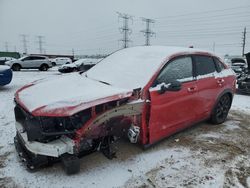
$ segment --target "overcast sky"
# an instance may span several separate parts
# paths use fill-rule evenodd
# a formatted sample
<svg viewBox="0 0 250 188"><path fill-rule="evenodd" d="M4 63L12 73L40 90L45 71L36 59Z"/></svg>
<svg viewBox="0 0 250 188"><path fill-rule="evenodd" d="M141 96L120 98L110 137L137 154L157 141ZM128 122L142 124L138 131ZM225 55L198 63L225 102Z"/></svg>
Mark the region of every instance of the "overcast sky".
<svg viewBox="0 0 250 188"><path fill-rule="evenodd" d="M133 16L133 21L129 22L129 26L133 32L129 36L132 41L129 46L143 45L145 42L144 36L140 31L144 29L145 25L141 20L142 17L156 19L151 29L157 34L151 40L152 45L191 46L201 48L213 51L221 55L228 54L241 54L242 49L241 46L243 28L247 28L246 52L250 51L250 0L176 0L172 1L166 0L81 0L0 0L0 50L5 50L7 45L9 51L18 51L23 52L23 46L20 35L23 34L27 35L28 53L39 53L37 35L44 36L44 42L43 47L47 53L68 54L72 54L72 48L76 54L109 53L122 47L122 43L117 41L123 37L118 29L123 23L121 19L119 20L116 12L126 13Z"/></svg>

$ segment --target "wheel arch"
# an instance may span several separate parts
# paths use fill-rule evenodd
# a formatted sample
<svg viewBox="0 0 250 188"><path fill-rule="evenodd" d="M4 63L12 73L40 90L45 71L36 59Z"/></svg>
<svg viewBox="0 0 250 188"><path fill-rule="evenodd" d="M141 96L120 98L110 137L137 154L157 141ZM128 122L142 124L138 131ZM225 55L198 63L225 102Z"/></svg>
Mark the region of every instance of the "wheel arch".
<svg viewBox="0 0 250 188"><path fill-rule="evenodd" d="M223 95L228 94L231 100L230 109L231 107L234 94L233 90L229 89L226 89L220 93L217 98L214 104L213 103L213 107L211 111L211 116L214 112L214 108L215 110L216 105L220 99Z"/></svg>
<svg viewBox="0 0 250 188"><path fill-rule="evenodd" d="M50 66L46 63L42 63L40 66L41 69L42 66L46 66L48 67Z"/></svg>
<svg viewBox="0 0 250 188"><path fill-rule="evenodd" d="M13 63L11 67L11 68L16 65L20 66L21 69L22 67L23 66L19 63Z"/></svg>
<svg viewBox="0 0 250 188"><path fill-rule="evenodd" d="M40 71L47 71L49 69L49 65L46 63L42 63L39 68ZM44 67L46 67L46 70L41 69Z"/></svg>

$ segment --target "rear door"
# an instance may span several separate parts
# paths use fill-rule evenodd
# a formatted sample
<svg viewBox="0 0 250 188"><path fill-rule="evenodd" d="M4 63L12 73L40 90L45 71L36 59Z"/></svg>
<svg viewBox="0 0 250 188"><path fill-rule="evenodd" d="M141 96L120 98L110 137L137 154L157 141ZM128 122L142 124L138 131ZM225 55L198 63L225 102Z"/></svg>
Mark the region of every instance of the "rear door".
<svg viewBox="0 0 250 188"><path fill-rule="evenodd" d="M149 140L150 144L151 144L182 129L186 127L195 121L196 115L195 111L198 107L197 92L197 88L196 81L193 75L193 67L192 58L189 56L183 56L175 59L169 62L162 70L155 81L153 85L150 89L150 96L151 104L150 109L149 132ZM161 94L159 92L159 88L161 84L168 84L174 81L180 81L182 85L180 91L167 91Z"/></svg>
<svg viewBox="0 0 250 188"><path fill-rule="evenodd" d="M195 72L197 80L197 84L198 94L197 96L200 101L200 105L197 112L198 118L199 118L203 119L208 117L209 116L212 109L219 94L223 91L224 87L225 80L221 77L218 76L218 72L220 72L219 67L216 66L214 58L209 56L203 55L194 55L193 58L195 65Z"/></svg>
<svg viewBox="0 0 250 188"><path fill-rule="evenodd" d="M43 63L47 63L46 60L46 58L45 57L41 57L37 56L36 58L34 55L33 59L33 63L32 61L34 67L39 68Z"/></svg>

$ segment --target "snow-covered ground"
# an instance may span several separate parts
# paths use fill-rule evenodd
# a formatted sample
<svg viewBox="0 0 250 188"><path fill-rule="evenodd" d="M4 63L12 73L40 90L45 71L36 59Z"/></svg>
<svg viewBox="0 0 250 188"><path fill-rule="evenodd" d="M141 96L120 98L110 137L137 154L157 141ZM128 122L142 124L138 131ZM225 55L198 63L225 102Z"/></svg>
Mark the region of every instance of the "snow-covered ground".
<svg viewBox="0 0 250 188"><path fill-rule="evenodd" d="M227 121L223 125L213 126L205 122L197 125L173 136L144 151L140 148L125 141L120 141L115 145L118 149L117 158L112 160L106 159L102 154L97 152L85 157L81 159L81 168L80 173L72 176L66 176L59 162L51 167L41 169L37 172L33 173L28 172L20 161L15 151L13 140L15 134L13 105L13 96L16 90L22 86L32 81L45 78L50 79L62 76L56 71L41 72L37 71L23 71L14 73L13 81L10 85L0 88L0 187L109 187L212 187L250 187L250 122L249 118L250 114L250 96L239 95L235 95L233 106Z"/></svg>

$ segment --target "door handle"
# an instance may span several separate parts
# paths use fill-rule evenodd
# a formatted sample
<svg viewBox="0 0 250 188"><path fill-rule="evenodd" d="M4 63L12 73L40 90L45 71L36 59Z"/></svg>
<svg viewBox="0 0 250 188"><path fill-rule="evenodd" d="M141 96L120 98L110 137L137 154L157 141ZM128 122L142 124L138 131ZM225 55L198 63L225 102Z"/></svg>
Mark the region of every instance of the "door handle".
<svg viewBox="0 0 250 188"><path fill-rule="evenodd" d="M224 79L220 79L216 81L218 82L216 83L221 84L225 82Z"/></svg>
<svg viewBox="0 0 250 188"><path fill-rule="evenodd" d="M221 86L224 84L225 80L223 79L219 79L218 81L217 79L217 83L220 87Z"/></svg>
<svg viewBox="0 0 250 188"><path fill-rule="evenodd" d="M197 89L197 87L195 86L191 87L190 87L186 90L189 90L187 91L191 93L196 91Z"/></svg>

